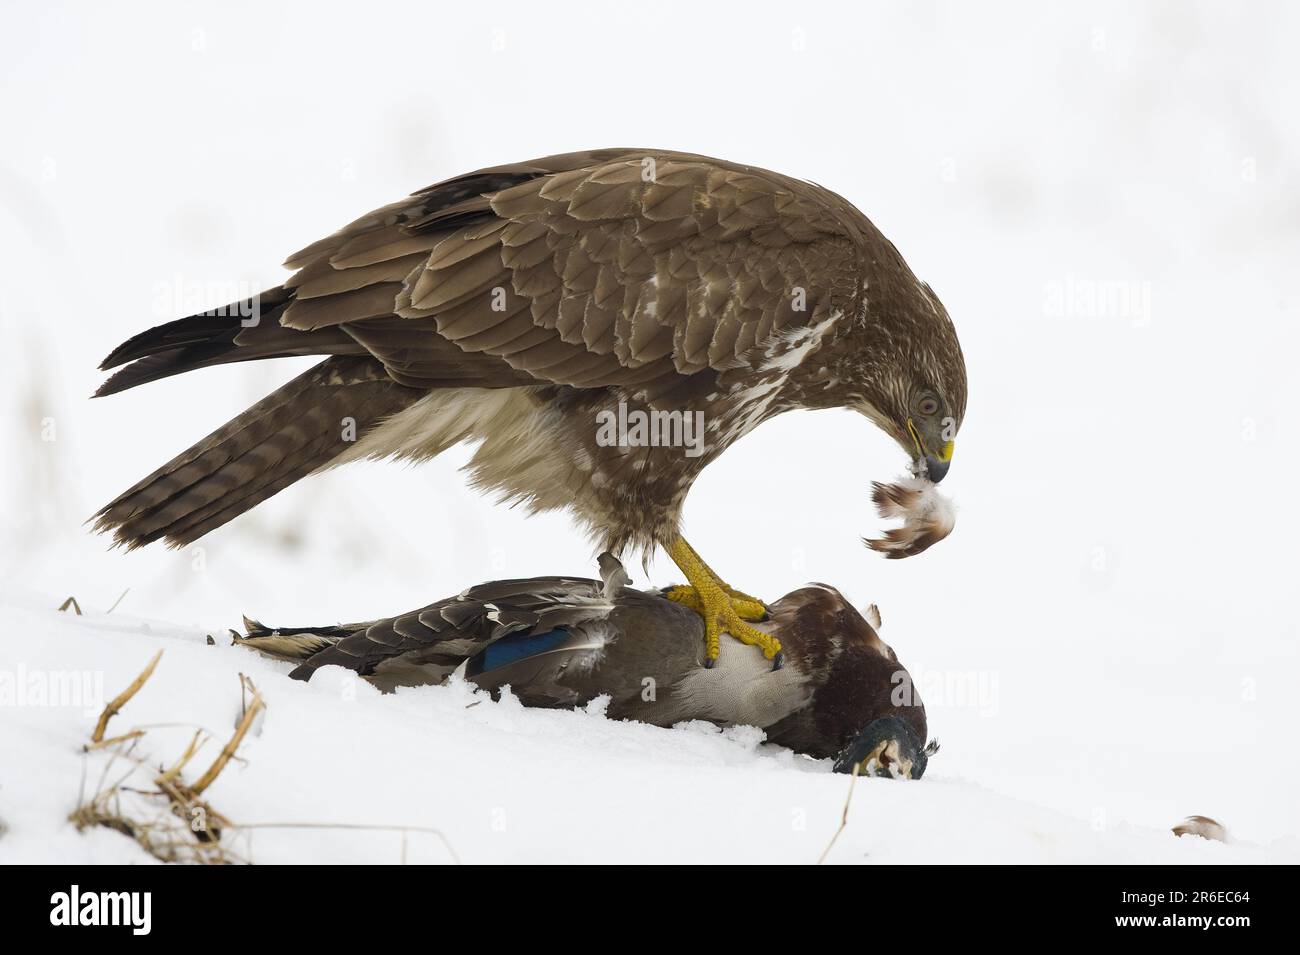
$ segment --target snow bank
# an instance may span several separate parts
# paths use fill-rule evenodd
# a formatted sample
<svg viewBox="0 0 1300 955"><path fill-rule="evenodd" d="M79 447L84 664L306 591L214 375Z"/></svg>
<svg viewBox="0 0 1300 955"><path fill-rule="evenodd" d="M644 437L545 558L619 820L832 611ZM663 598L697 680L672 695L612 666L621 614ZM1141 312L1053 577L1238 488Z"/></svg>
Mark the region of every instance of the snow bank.
<svg viewBox="0 0 1300 955"><path fill-rule="evenodd" d="M0 862L151 862L129 838L104 829L80 833L66 820L83 790L95 787L110 756L82 751L103 702L128 685L158 649L166 650L154 675L109 726L109 736L146 726L139 750L153 767L173 762L199 725L216 737L186 772L191 779L210 761L237 721L241 708L238 674L247 674L264 695L268 708L229 767L205 795L214 807L239 824L292 823L368 824L435 828L465 862L815 862L836 830L850 781L829 766L763 743L760 730L691 724L670 730L607 720L596 704L586 712L530 711L511 698L497 703L465 684L414 689L386 697L342 671L325 670L309 686L286 679L287 667L230 645L225 631L163 624L118 614L77 616L47 609L56 602L20 596L0 608L0 827ZM847 826L829 861L869 863L964 862L1275 863L1300 861L1300 841L1290 837L1265 844L1218 844L1124 822L1078 818L991 790L978 779L950 775L942 752L921 783L859 779ZM232 847L259 863L396 862L402 857L402 835L393 832L259 828L235 836ZM405 836L407 861L444 863L453 857L436 837L414 831Z"/></svg>

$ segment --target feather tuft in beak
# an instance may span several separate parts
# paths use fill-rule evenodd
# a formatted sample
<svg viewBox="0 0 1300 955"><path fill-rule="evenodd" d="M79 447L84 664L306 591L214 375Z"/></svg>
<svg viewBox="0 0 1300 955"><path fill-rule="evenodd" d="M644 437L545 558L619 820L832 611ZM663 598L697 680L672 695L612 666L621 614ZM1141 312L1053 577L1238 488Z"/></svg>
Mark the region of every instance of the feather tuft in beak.
<svg viewBox="0 0 1300 955"><path fill-rule="evenodd" d="M949 535L955 526L955 509L951 501L940 493L933 482L922 476L912 475L891 484L873 483L873 500L882 518L903 520L903 526L886 531L883 538L875 540L863 539L867 546L891 559L899 559L919 554Z"/></svg>

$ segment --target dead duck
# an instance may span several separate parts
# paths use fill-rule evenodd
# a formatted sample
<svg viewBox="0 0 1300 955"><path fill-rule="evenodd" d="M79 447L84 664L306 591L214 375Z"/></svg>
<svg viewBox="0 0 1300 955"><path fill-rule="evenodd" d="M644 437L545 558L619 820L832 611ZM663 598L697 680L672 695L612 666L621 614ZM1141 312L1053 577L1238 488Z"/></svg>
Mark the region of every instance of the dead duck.
<svg viewBox="0 0 1300 955"><path fill-rule="evenodd" d="M607 695L607 716L669 727L688 720L763 727L769 741L815 758L833 758L835 771L918 780L938 744L925 745L927 725L924 705L894 652L879 636L880 616L874 605L861 614L833 587L815 583L789 593L769 606L767 619L756 624L778 638L785 649L785 666L776 670L736 641L722 642L720 658L710 667L703 652L701 616L658 592L633 589L618 560L602 554L600 580L571 577L542 577L485 583L412 612L364 623L275 629L246 619L248 634L236 643L297 664L289 676L308 681L319 668L333 665L352 670L382 690L441 683L459 669L468 681L494 692L506 685L528 707L573 708Z"/></svg>

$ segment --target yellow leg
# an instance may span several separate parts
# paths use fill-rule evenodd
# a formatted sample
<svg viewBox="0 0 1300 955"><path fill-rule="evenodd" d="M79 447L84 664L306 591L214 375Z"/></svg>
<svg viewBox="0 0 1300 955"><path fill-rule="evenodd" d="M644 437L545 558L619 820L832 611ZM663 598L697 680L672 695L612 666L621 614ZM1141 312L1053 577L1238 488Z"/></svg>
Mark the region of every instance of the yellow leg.
<svg viewBox="0 0 1300 955"><path fill-rule="evenodd" d="M692 608L705 619L706 664L711 666L720 653L720 636L724 631L745 644L759 647L768 659L775 659L781 648L780 642L769 634L748 625L745 620L763 619L767 611L762 602L731 588L720 580L683 538L679 537L669 550L670 555L690 583L690 588L676 588L668 594L669 598Z"/></svg>

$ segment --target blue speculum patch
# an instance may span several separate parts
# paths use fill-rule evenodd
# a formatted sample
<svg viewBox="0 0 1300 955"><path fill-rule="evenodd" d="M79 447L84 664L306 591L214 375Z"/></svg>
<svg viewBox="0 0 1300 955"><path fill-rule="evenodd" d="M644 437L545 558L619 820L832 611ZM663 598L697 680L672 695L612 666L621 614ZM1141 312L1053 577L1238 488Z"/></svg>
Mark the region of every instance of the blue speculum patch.
<svg viewBox="0 0 1300 955"><path fill-rule="evenodd" d="M469 677L520 661L536 654L552 650L564 643L570 635L569 630L563 627L540 633L520 633L508 635L494 642L470 659L466 672Z"/></svg>

